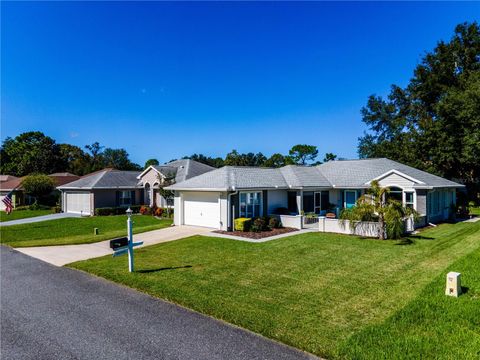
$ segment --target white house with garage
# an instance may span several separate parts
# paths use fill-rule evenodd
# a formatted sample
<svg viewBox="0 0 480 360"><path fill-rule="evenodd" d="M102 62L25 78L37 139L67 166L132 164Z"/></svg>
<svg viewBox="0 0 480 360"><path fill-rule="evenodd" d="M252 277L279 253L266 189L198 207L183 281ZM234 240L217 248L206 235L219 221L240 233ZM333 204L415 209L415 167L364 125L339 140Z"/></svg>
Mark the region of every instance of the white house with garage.
<svg viewBox="0 0 480 360"><path fill-rule="evenodd" d="M389 196L416 210L422 217L421 225L447 220L456 202L456 190L465 187L460 184L385 158L376 159L333 161L316 166L297 166L291 165L280 168L241 167L227 166L217 169L175 184L167 188L175 192L174 203L174 225L193 225L231 231L234 218L243 217L254 217L275 214L280 214L293 224L305 214L329 215L338 217L342 209L353 207L358 199L369 187L372 180L378 180L381 186L390 188Z"/></svg>

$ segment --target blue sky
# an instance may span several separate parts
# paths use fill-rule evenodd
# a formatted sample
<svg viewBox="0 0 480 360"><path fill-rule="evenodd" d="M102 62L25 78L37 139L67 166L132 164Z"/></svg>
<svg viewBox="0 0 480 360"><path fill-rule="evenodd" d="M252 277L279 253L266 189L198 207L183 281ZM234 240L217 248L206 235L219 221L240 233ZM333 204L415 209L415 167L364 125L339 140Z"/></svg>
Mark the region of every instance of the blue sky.
<svg viewBox="0 0 480 360"><path fill-rule="evenodd" d="M405 86L425 51L431 51L439 39L449 40L457 23L479 19L480 3L346 3L175 3L153 2L137 3L113 2L1 3L1 139L31 130L39 130L61 142L83 146L97 141L108 147L125 148L135 162L142 164L151 156L163 161L195 153L221 157L234 148L241 152L286 153L291 146L300 143L317 145L321 154L332 152L347 158L357 158L357 139L365 129L359 112L370 94L386 95L392 83Z"/></svg>

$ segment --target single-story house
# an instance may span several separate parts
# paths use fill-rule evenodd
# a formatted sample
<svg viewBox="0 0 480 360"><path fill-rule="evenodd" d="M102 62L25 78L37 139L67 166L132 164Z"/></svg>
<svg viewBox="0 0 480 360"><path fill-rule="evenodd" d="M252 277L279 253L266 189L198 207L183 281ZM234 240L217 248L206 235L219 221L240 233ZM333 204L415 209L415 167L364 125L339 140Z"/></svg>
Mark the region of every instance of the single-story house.
<svg viewBox="0 0 480 360"><path fill-rule="evenodd" d="M143 204L143 190L137 179L138 171L121 171L110 168L107 168L102 170L86 175L77 180L57 187L61 192L61 203L63 212L76 213L84 215L93 215L96 208L134 205L139 204Z"/></svg>
<svg viewBox="0 0 480 360"><path fill-rule="evenodd" d="M385 158L355 160L332 161L316 166L297 166L291 165L280 168L267 168L226 166L175 184L166 188L175 191L174 204L175 209L174 218L175 225L195 225L231 231L234 218L263 216L277 213L279 209L293 217L300 217L304 214L311 213L322 215L328 211L339 215L342 209L354 206L357 200L369 187L372 180L378 180L381 186L390 188L390 195L420 213L424 224L440 222L449 218L451 205L456 203L456 190L463 185Z"/></svg>
<svg viewBox="0 0 480 360"><path fill-rule="evenodd" d="M24 193L24 190L21 185L23 178L16 177L11 175L0 175L0 210L4 211L5 206L1 200L11 191L13 191L12 198L12 202L14 205L14 207L25 205L30 205L34 202L34 198ZM80 178L81 177L67 172L61 173L54 173L49 175L54 181L56 187L71 182ZM53 195L57 195L55 190Z"/></svg>
<svg viewBox="0 0 480 360"><path fill-rule="evenodd" d="M167 206L166 201L158 193L158 186L161 180L171 176L176 181L181 182L214 169L210 166L188 159L173 161L163 165L149 167L142 172L134 171L124 171L108 168L86 175L75 181L57 187L61 192L62 212L79 213L83 215L94 215L96 208L111 207L127 207L131 205Z"/></svg>
<svg viewBox="0 0 480 360"><path fill-rule="evenodd" d="M174 179L175 183L180 183L186 180L213 170L216 169L208 165L189 159L183 159L179 160L175 160L163 165L152 165L148 167L136 177L144 188L144 202L146 205L153 206L164 207L168 205L173 205L173 203L167 205L167 201L158 193L159 184L165 179Z"/></svg>

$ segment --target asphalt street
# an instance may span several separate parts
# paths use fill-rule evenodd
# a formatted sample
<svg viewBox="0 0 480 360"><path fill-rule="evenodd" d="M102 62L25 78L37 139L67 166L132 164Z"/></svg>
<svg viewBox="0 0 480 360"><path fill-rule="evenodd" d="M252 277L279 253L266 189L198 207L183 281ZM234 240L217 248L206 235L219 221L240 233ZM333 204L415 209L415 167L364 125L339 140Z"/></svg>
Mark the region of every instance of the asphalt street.
<svg viewBox="0 0 480 360"><path fill-rule="evenodd" d="M244 330L139 292L75 270L54 266L20 253L10 248L1 246L0 281L1 359L170 359L302 359L314 357Z"/></svg>

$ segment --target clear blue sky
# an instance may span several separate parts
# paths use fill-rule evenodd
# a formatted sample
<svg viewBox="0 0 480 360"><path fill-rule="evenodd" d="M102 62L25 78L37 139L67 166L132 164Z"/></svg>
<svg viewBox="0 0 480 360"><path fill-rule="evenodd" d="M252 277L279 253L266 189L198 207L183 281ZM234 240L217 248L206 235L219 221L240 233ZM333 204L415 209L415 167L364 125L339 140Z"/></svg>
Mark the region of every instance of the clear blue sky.
<svg viewBox="0 0 480 360"><path fill-rule="evenodd" d="M170 3L157 2L139 3L53 2L21 3L1 3L1 139L31 130L39 130L61 142L66 142L81 146L97 141L108 147L125 148L131 155L132 160L141 164L150 157L165 161L194 153L222 156L234 148L241 152L286 153L293 144L302 143L317 145L321 154L332 151L342 157L353 158L357 156L357 139L365 130L359 112L370 94L387 95L391 83L406 85L423 53L433 48L438 40L451 38L455 24L480 18L480 3Z"/></svg>

